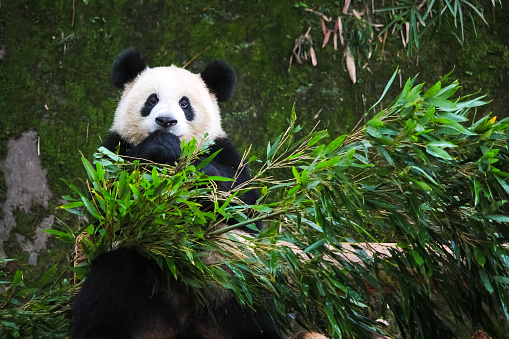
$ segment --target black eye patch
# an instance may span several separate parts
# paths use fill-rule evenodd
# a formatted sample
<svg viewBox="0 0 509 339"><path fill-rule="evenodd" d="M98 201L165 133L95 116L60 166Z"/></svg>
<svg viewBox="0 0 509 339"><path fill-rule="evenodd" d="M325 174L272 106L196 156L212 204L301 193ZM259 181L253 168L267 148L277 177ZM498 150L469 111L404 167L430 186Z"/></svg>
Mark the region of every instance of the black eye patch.
<svg viewBox="0 0 509 339"><path fill-rule="evenodd" d="M159 101L157 94L153 93L147 99L141 111L141 115L144 117L148 116L153 108L154 107L156 106Z"/></svg>
<svg viewBox="0 0 509 339"><path fill-rule="evenodd" d="M186 119L186 120L191 121L194 119L194 112L191 105L189 99L185 96L180 99L179 104L185 115Z"/></svg>

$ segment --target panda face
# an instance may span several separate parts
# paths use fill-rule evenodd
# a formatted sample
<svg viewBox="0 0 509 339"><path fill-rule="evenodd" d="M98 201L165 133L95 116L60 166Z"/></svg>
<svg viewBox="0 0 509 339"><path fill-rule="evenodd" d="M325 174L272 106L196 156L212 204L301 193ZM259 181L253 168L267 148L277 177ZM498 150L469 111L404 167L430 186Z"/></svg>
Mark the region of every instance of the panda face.
<svg viewBox="0 0 509 339"><path fill-rule="evenodd" d="M159 129L165 130L174 134L187 142L194 138L199 142L207 133L210 139L214 139L227 136L221 126L221 117L216 97L209 89L201 76L175 66L166 67L146 68L132 81L126 84L116 112L112 129L133 145L137 145L151 133Z"/></svg>

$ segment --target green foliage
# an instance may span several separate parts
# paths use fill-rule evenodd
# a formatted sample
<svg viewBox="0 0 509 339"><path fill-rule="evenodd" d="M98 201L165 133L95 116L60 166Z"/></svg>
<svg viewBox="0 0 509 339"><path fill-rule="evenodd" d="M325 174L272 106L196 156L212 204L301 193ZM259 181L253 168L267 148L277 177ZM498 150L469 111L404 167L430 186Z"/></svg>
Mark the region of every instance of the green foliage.
<svg viewBox="0 0 509 339"><path fill-rule="evenodd" d="M67 338L70 327L70 307L73 297L73 288L68 280L61 280L63 273L55 279L57 263L49 269L36 286L30 287L24 285L22 272L17 270L10 281L6 272L0 272L0 287L2 291L0 298L0 338ZM0 257L0 265L4 265L11 260Z"/></svg>
<svg viewBox="0 0 509 339"><path fill-rule="evenodd" d="M228 179L206 176L194 161L207 145L192 142L183 146L183 155L175 167L141 162L129 163L103 149L95 158L95 167L83 157L83 161L88 177L88 193L69 185L74 194L62 208L80 216L81 226L76 230L66 227L50 231L63 241L72 243L80 234L82 248L92 262L98 254L120 247L136 248L140 253L155 260L169 276L182 280L199 297L220 286L228 290L246 307L260 307L270 314L283 330L291 329L290 313L301 326L326 332L334 338L370 338L370 332L379 331L373 321L365 317L373 290L381 296L380 313L392 312L403 338L453 338L463 327L481 328L494 338L505 335L508 325L509 281L508 230L509 215L506 202L509 194L507 141L509 120L486 117L469 122L469 118L483 102L482 97L468 96L453 99L459 85L457 81L448 84L446 76L426 91L412 79L408 80L399 96L388 108L376 114L362 127L325 143L326 131L312 131L299 140L294 140L300 131L295 112L291 115L289 128L268 145L263 160L252 156L250 161L259 161L262 165L249 184L228 192L218 191L214 182ZM245 206L238 197L253 187L259 189L263 197L255 206ZM256 238L236 230L244 226L253 227L254 219L265 220L265 228ZM25 318L10 316L8 330L28 325ZM2 295L2 318L17 310L14 304L7 306ZM271 173L287 168L289 175L277 181ZM88 273L86 264L75 269L80 277ZM225 220L238 220L233 226L224 227ZM445 321L444 309L455 321ZM19 278L9 289L16 292Z"/></svg>
<svg viewBox="0 0 509 339"><path fill-rule="evenodd" d="M483 14L483 8L479 0L472 1L462 0L429 0L420 2L416 2L412 0L400 0L394 2L394 6L377 9L377 12L383 12L392 13L390 21L380 33L396 28L406 34L409 52L411 53L414 46L419 49L419 40L425 32L430 28L434 26L441 26L443 22L446 22L452 33L462 45L465 40L466 21L470 21L473 30L476 35L476 18L481 20L487 24ZM494 8L497 3L493 0L492 4ZM406 24L406 30L402 29ZM501 1L497 1L501 5Z"/></svg>

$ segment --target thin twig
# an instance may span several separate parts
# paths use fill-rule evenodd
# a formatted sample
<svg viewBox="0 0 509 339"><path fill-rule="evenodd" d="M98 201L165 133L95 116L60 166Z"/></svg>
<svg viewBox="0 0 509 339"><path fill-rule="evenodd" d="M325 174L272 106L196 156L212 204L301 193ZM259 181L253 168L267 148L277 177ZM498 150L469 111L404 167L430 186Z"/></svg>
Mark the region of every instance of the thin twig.
<svg viewBox="0 0 509 339"><path fill-rule="evenodd" d="M73 0L73 9L72 18L72 22L71 27L75 26L74 25L75 13L75 0Z"/></svg>
<svg viewBox="0 0 509 339"><path fill-rule="evenodd" d="M194 60L207 51L213 46L211 45L207 47L194 56L191 60L186 63L182 68L185 68L193 62Z"/></svg>

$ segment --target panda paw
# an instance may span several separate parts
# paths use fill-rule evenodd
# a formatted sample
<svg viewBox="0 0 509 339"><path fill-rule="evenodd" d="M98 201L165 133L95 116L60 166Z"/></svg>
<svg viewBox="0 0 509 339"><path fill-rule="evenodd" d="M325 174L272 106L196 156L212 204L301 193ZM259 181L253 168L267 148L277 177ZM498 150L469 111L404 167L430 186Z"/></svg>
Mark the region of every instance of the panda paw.
<svg viewBox="0 0 509 339"><path fill-rule="evenodd" d="M172 165L180 158L181 150L181 143L179 138L172 133L162 130L157 130L153 132L137 146L131 149L128 156L145 159L158 163Z"/></svg>

